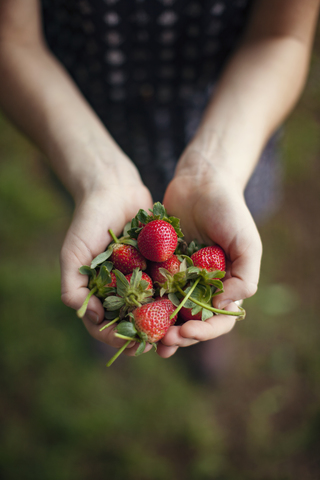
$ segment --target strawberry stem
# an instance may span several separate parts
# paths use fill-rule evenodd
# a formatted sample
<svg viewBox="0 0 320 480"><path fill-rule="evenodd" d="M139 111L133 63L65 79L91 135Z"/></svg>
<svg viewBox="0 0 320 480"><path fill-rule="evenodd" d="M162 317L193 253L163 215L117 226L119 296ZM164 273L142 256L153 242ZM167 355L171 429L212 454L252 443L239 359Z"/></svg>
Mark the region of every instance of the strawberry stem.
<svg viewBox="0 0 320 480"><path fill-rule="evenodd" d="M225 310L218 309L207 305L189 296L189 300L196 304L197 305L202 307L217 314L221 314L234 316L241 317L239 320L244 319L246 314L245 310L242 307L238 306L239 310L238 312L234 312ZM177 287L178 291L183 295L185 296L184 301L187 295L178 285Z"/></svg>
<svg viewBox="0 0 320 480"><path fill-rule="evenodd" d="M114 361L119 357L121 353L125 350L132 340L128 340L117 352L108 362L106 365L107 367L111 366Z"/></svg>
<svg viewBox="0 0 320 480"><path fill-rule="evenodd" d="M135 338L127 336L117 333L115 333L115 335L118 339L119 338L127 340L130 340L136 342L140 341L139 340Z"/></svg>
<svg viewBox="0 0 320 480"><path fill-rule="evenodd" d="M92 295L97 292L98 288L96 285L89 293L86 298L81 307L76 312L78 317L82 319L85 314L87 309L88 303Z"/></svg>
<svg viewBox="0 0 320 480"><path fill-rule="evenodd" d="M118 244L120 243L118 239L115 235L113 231L111 230L113 229L109 229L108 231L114 242Z"/></svg>
<svg viewBox="0 0 320 480"><path fill-rule="evenodd" d="M99 330L100 332L103 331L103 330L117 322L119 319L119 317L116 317L115 319L108 323Z"/></svg>
<svg viewBox="0 0 320 480"><path fill-rule="evenodd" d="M184 298L177 308L175 310L170 316L170 320L172 320L177 314L184 305L188 299L195 289L201 278L199 277L195 282L192 287L186 295L181 288L181 292L183 293L184 297ZM179 289L180 292L180 287L178 287Z"/></svg>

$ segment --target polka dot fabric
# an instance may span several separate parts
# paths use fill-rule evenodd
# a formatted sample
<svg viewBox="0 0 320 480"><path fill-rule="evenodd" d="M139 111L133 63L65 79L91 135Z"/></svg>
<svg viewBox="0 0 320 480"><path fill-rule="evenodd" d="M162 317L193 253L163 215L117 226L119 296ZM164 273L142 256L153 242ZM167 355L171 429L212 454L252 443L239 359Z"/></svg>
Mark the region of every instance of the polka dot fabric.
<svg viewBox="0 0 320 480"><path fill-rule="evenodd" d="M162 201L166 186L172 177L178 159L188 141L194 135L209 97L226 60L238 42L249 15L252 0L42 0L42 11L45 37L50 48L70 73L84 95L117 142L138 167L144 181L152 191L154 200Z"/></svg>

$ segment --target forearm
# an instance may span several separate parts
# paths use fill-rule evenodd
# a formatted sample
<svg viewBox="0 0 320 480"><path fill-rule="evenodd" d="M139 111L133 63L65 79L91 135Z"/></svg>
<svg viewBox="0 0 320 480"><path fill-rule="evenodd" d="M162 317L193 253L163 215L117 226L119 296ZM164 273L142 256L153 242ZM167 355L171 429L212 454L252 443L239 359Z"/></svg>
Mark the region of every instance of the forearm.
<svg viewBox="0 0 320 480"><path fill-rule="evenodd" d="M103 181L103 172L108 173L108 181L116 180L129 168L129 177L139 179L139 174L129 160L111 137L62 67L40 43L23 45L18 43L0 41L0 102L3 109L19 128L28 135L47 156L53 168L71 193L76 198L84 193L98 187L97 182Z"/></svg>
<svg viewBox="0 0 320 480"><path fill-rule="evenodd" d="M179 174L186 166L189 170L192 159L192 150L200 152L204 160L203 169L210 168L232 175L243 190L269 137L293 108L303 88L308 69L312 39L315 23L314 21L306 38L300 39L298 35L279 35L273 32L268 35L253 33L246 38L242 45L232 58L226 68L207 108L200 126L193 140L187 149L178 168Z"/></svg>

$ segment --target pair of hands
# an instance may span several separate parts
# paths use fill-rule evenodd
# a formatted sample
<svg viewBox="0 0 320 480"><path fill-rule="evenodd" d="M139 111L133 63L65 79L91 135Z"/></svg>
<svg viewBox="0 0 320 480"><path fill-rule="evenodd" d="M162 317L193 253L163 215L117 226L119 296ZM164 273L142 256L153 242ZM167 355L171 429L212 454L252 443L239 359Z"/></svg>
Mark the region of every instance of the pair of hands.
<svg viewBox="0 0 320 480"><path fill-rule="evenodd" d="M262 249L258 231L245 203L243 195L235 180L226 174L199 168L203 161L197 153L193 153L192 163L195 168L178 168L175 176L168 186L163 202L169 214L180 218L182 230L187 241L195 239L207 244L218 243L224 250L227 257L227 270L224 282L224 293L214 298L214 307L237 311L235 301L250 297L256 292L258 282ZM148 190L139 179L128 182L128 176L124 175L122 180L111 184L108 180L108 188L90 192L77 202L73 219L61 251L62 301L68 306L75 309L80 307L88 293L86 276L81 275L78 270L81 265L89 265L94 257L103 251L112 240L107 230L111 228L117 235L121 234L124 225L134 217L140 208L147 210L154 205ZM178 348L192 345L198 342L212 339L230 331L235 323L235 316L216 315L205 322L191 320L180 326L172 326L159 344L157 351L161 357L166 358L174 354ZM89 302L87 312L83 320L88 332L96 339L117 348L123 345L124 341L114 336L114 325L99 332L104 323L104 311L101 303L94 295ZM134 355L138 345L133 342L127 348L124 353L130 356ZM145 352L151 349L151 345L147 345Z"/></svg>

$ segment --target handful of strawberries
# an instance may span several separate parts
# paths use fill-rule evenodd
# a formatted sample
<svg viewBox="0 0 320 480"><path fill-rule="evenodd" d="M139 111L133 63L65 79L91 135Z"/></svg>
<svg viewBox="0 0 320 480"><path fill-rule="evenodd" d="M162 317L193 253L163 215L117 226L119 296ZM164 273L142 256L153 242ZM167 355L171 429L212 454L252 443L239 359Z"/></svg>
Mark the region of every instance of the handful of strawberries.
<svg viewBox="0 0 320 480"><path fill-rule="evenodd" d="M245 317L245 310L239 306L239 312L230 312L212 307L212 298L223 292L223 284L221 280L225 274L225 254L220 246L202 246L193 240L189 245L184 241L178 218L168 216L164 206L158 202L149 213L141 209L124 230L122 237L118 239L110 229L109 232L113 240L106 250L93 259L90 266L83 266L79 269L80 273L89 276L88 287L90 291L82 306L77 312L80 318L84 317L90 297L94 295L102 299L107 323L100 331L116 323L116 336L127 341L107 364L109 367L128 345L132 341L140 343L135 355L142 354L148 341L156 348L157 342L163 338L172 324L192 319L205 321L216 313L237 316L239 320Z"/></svg>

